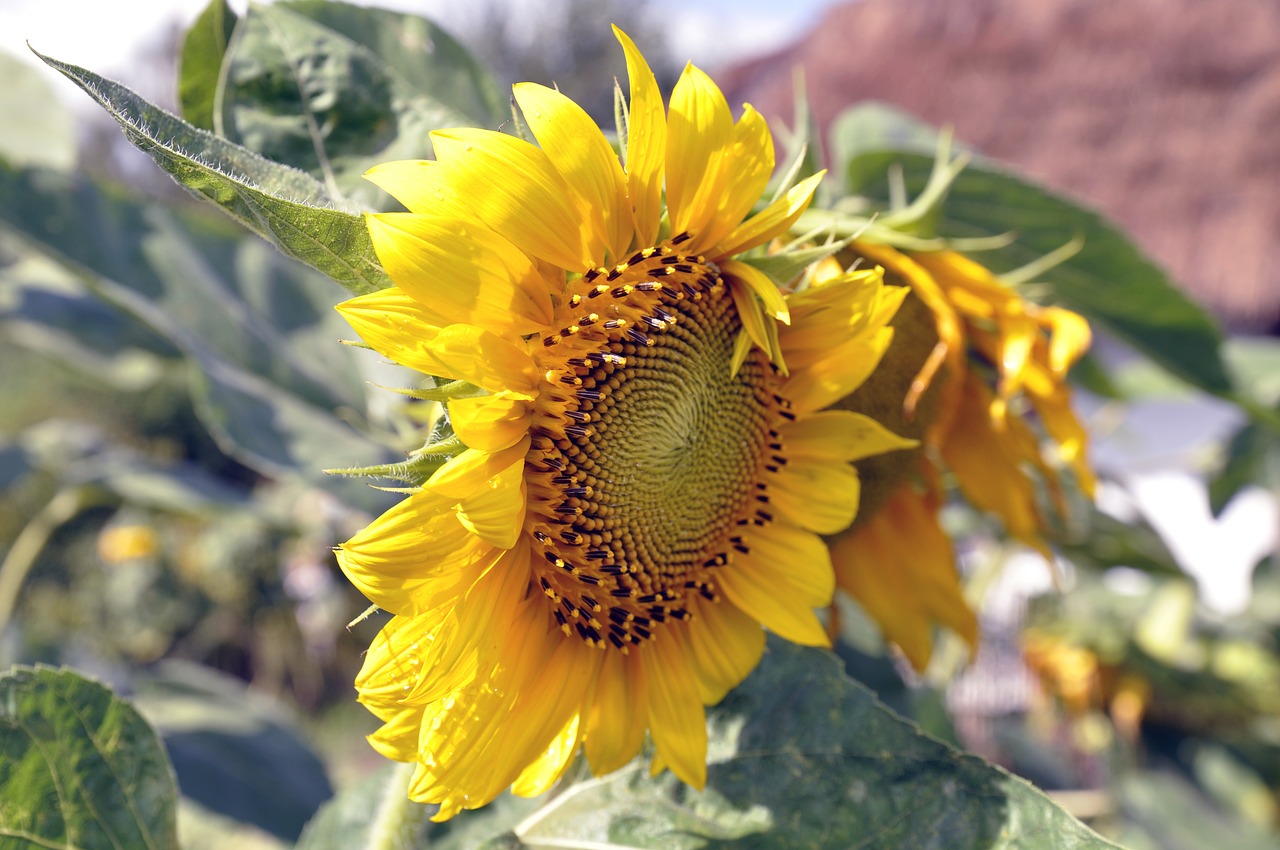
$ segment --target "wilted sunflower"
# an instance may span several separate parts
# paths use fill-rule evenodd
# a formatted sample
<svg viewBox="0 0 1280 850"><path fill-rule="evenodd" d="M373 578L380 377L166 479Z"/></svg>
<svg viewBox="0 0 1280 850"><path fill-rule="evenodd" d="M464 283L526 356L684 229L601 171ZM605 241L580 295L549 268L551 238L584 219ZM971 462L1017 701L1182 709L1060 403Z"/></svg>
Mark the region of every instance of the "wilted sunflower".
<svg viewBox="0 0 1280 850"><path fill-rule="evenodd" d="M387 757L417 764L409 795L441 806L437 820L484 804L510 785L521 795L539 794L561 775L580 745L598 775L627 763L651 735L655 770L668 765L683 781L702 787L706 776L705 710L745 677L762 656L764 627L803 645L827 643L813 608L828 604L835 584L822 534L838 533L852 522L860 495L854 460L909 444L859 413L822 410L855 389L874 368L893 334L887 325L907 290L882 285L879 269L862 270L817 289L787 295L740 255L785 232L809 203L816 176L751 216L775 164L766 122L749 105L736 123L721 92L704 73L689 65L674 88L668 116L652 73L632 42L621 33L631 88L624 167L601 132L576 104L550 87L517 84L515 99L539 145L495 132L465 128L432 133L436 161L389 163L367 175L411 211L368 216L373 244L395 287L345 302L339 309L372 349L422 373L459 382L444 387L449 423L463 445L423 485L340 548L339 561L350 579L393 618L374 641L357 681L361 701L386 724L370 740Z"/></svg>
<svg viewBox="0 0 1280 850"><path fill-rule="evenodd" d="M1082 491L1092 495L1095 481L1086 456L1087 434L1072 411L1066 373L1090 345L1090 330L1082 316L1060 307L1035 305L980 264L955 251L904 253L883 245L856 242L842 259L858 257L884 267L887 281L910 286L912 294L894 321L897 336L876 376L838 406L867 413L893 428L921 439L919 451L869 459L860 464L870 497L855 527L832 543L838 585L858 600L918 670L931 658L933 623L945 625L974 645L978 623L962 594L951 540L938 523L938 510L945 501L938 469L948 470L970 504L999 518L1011 536L1052 557L1043 535L1049 523L1037 487L1049 493L1049 505L1062 510L1059 470L1069 467ZM1052 447L1049 458L1042 453L1041 430Z"/></svg>

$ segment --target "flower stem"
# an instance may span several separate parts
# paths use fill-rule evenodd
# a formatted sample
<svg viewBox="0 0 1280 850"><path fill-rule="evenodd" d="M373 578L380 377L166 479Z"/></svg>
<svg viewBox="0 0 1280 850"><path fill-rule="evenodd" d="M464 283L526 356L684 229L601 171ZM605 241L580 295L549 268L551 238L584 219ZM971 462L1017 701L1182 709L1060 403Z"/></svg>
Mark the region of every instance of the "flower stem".
<svg viewBox="0 0 1280 850"><path fill-rule="evenodd" d="M427 807L408 798L408 786L416 766L412 763L396 765L388 779L382 799L372 820L366 850L401 850L412 845L412 835L426 816Z"/></svg>

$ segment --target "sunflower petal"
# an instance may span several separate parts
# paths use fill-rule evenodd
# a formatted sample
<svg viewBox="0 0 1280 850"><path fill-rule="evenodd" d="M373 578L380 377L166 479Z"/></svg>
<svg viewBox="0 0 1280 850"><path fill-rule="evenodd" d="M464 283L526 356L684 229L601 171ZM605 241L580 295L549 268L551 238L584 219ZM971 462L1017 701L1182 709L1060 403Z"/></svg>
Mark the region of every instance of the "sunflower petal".
<svg viewBox="0 0 1280 850"><path fill-rule="evenodd" d="M649 643L641 654L646 679L650 685L648 689L648 711L651 731L656 749L664 762L682 781L698 789L705 787L707 737L705 713L696 682L687 660L689 648L681 645L678 631Z"/></svg>
<svg viewBox="0 0 1280 850"><path fill-rule="evenodd" d="M529 255L543 259L563 269L580 272L592 267L591 226L572 202L573 192L545 152L527 142L498 132L467 128L434 131L430 135L439 163L450 188L472 208L474 215Z"/></svg>
<svg viewBox="0 0 1280 850"><path fill-rule="evenodd" d="M632 40L615 25L612 30L624 49L630 83L630 95L626 166L628 193L633 209L637 242L642 247L656 244L662 211L661 204L667 143L667 122L661 94L656 79L647 62Z"/></svg>
<svg viewBox="0 0 1280 850"><path fill-rule="evenodd" d="M733 141L733 118L722 92L707 75L689 63L677 82L670 100L666 163L667 202L673 233L694 232L707 223L705 208L694 203L699 187L706 179L716 160ZM695 212L701 216L701 220L694 220Z"/></svg>
<svg viewBox="0 0 1280 850"><path fill-rule="evenodd" d="M433 324L441 326L458 323L480 324L496 332L522 335L544 329L552 322L551 286L525 254L501 236L478 223L461 228L457 217L403 213L367 214L368 229L379 260L400 289L425 306Z"/></svg>
<svg viewBox="0 0 1280 850"><path fill-rule="evenodd" d="M532 83L518 83L513 88L515 97L530 128L555 167L561 173L579 201L579 209L590 221L594 233L590 248L592 257L603 257L605 247L614 258L620 258L631 244L634 229L626 182L619 160L593 120L580 106L559 91Z"/></svg>
<svg viewBox="0 0 1280 850"><path fill-rule="evenodd" d="M785 195L772 203L763 210L740 224L717 244L709 253L714 257L726 257L735 256L765 243L789 230L808 207L819 183L825 175L825 170L812 175L789 189Z"/></svg>

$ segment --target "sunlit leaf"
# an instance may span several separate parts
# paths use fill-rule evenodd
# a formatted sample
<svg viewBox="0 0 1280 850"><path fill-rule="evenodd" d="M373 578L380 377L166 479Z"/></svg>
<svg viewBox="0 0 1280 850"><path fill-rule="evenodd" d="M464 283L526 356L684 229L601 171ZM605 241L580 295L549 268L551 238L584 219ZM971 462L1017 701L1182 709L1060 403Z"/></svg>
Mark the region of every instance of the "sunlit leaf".
<svg viewBox="0 0 1280 850"><path fill-rule="evenodd" d="M1084 239L1084 248L1069 260L1042 275L1035 295L1078 311L1182 379L1212 394L1229 395L1233 388L1221 355L1221 333L1210 318L1175 287L1165 272L1112 223L1078 203L984 162L971 164L955 179L939 221L939 235L957 237L986 237L1015 232L1017 240L1006 247L984 252L977 258L997 272L1010 271L1030 263L1078 236ZM887 205L890 193L887 174L900 165L907 193L913 197L924 189L934 160L928 155L897 151L866 152L841 165L847 176L846 189Z"/></svg>
<svg viewBox="0 0 1280 850"><path fill-rule="evenodd" d="M364 293L385 287L390 283L378 262L361 215L334 207L335 201L320 183L301 171L268 160L248 150L195 127L143 99L128 88L79 67L41 56L45 62L68 77L99 103L120 125L129 141L149 155L179 183L197 195L213 202L242 224L277 245L284 253L324 272L353 293Z"/></svg>
<svg viewBox="0 0 1280 850"><path fill-rule="evenodd" d="M335 480L321 474L322 467L378 463L387 459L385 451L351 426L362 421L365 387L353 351L336 343L350 332L332 308L334 292L324 279L288 261L268 246L237 234L231 226L105 193L90 183L47 173L16 172L0 167L0 224L24 238L32 246L74 271L91 289L170 341L192 364L191 384L198 412L224 452L266 475L296 477L332 489L360 502L383 501L360 482Z"/></svg>
<svg viewBox="0 0 1280 850"><path fill-rule="evenodd" d="M1060 848L1102 850L1115 847L1080 824L1024 781L930 737L889 711L864 687L845 677L834 655L771 639L763 663L711 713L707 789L695 792L666 773L652 781L639 763L607 776L559 788L535 811L513 810L508 803L464 815L434 829L428 846L655 848L678 850L708 847L828 848L835 847L977 850ZM307 832L320 843L302 845L309 850L342 846L321 842L320 821ZM356 806L348 806L348 822L368 822ZM402 834L405 842L422 841L421 826ZM466 843L446 843L454 830L466 830ZM389 796L398 790L393 782L379 785ZM372 800L377 790L364 790L367 811Z"/></svg>
<svg viewBox="0 0 1280 850"><path fill-rule="evenodd" d="M0 678L0 845L9 848L45 848L49 850L168 850L177 846L176 815L177 788L167 757L153 730L129 704L115 696L105 687L64 669L18 667Z"/></svg>
<svg viewBox="0 0 1280 850"><path fill-rule="evenodd" d="M178 96L183 117L196 127L206 130L214 130L215 102L223 59L238 19L225 0L210 0L209 4L195 21L184 39L179 59Z"/></svg>
<svg viewBox="0 0 1280 850"><path fill-rule="evenodd" d="M507 102L486 70L438 26L418 16L329 2L297 2L252 6L227 53L217 128L229 139L279 162L301 168L323 182L331 194L373 204L383 195L360 176L372 165L389 160L423 158L430 155L430 131L459 125L495 128L508 116Z"/></svg>

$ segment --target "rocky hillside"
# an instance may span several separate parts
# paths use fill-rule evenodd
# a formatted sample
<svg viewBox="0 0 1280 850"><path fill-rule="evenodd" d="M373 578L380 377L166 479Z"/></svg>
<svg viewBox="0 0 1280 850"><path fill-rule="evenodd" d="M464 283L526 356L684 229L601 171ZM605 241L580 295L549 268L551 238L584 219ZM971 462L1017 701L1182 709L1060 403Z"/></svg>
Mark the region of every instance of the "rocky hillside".
<svg viewBox="0 0 1280 850"><path fill-rule="evenodd" d="M1121 222L1153 256L1159 259L1192 296L1215 311L1234 331L1280 331L1280 34L1280 1L1264 0L863 0L831 9L812 33L785 51L717 73L732 103L751 102L772 119L791 120L792 68L801 65L809 82L811 105L823 129L846 105L865 98L890 102L935 124L951 124L960 139L1052 186L1070 192Z"/></svg>

